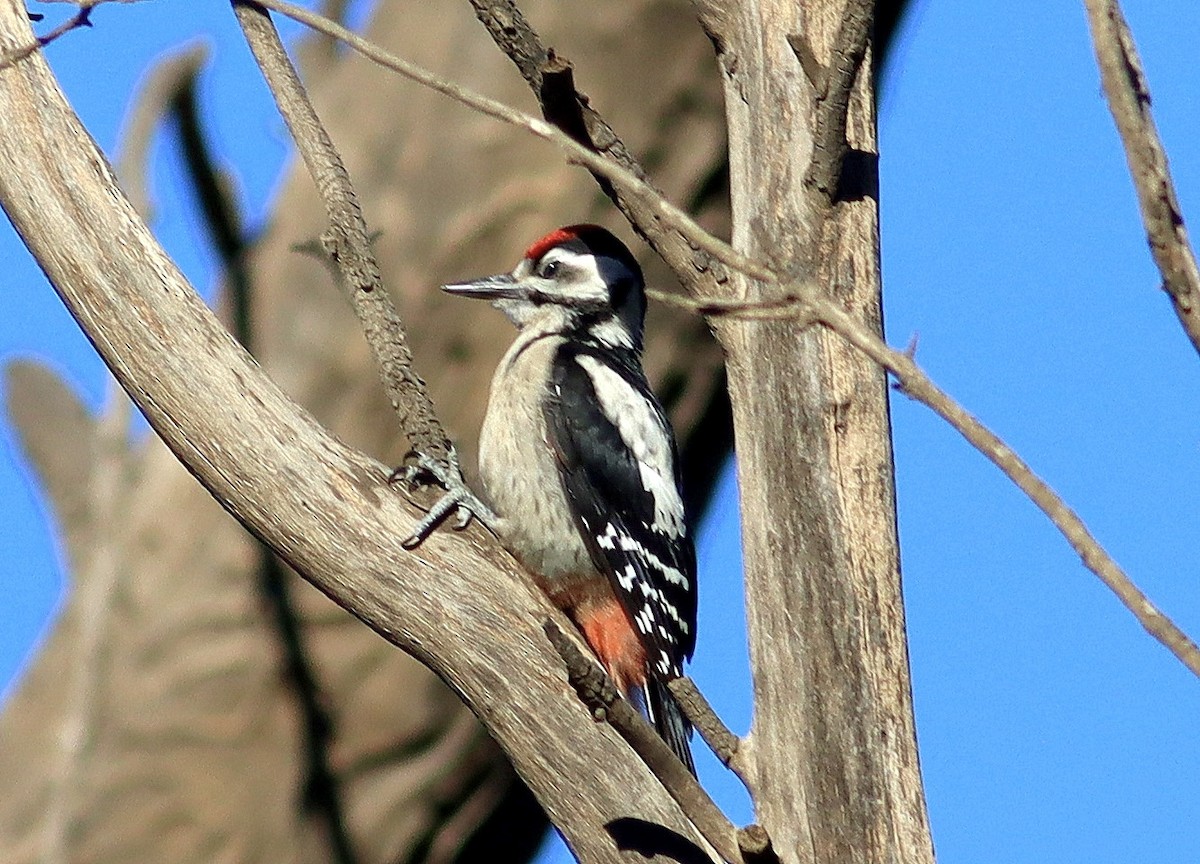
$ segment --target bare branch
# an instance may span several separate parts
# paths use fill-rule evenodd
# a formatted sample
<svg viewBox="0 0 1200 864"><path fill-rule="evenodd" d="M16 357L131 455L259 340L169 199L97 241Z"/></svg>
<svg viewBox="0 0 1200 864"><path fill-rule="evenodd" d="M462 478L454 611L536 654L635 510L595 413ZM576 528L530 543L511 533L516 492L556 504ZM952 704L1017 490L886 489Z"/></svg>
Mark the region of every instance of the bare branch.
<svg viewBox="0 0 1200 864"><path fill-rule="evenodd" d="M333 22L281 0L260 0L261 4L347 43L366 58L495 118L526 129L545 140L553 141L575 158L633 194L646 197L663 221L692 242L732 268L765 283L780 284L780 276L766 265L736 251L710 235L633 174L598 157L546 123L450 83L395 56ZM1191 640L1144 597L1068 507L1009 448L953 400L943 394L945 411L926 402L984 455L992 461L1048 515L1073 548L1080 552L1084 564L1106 583L1154 637L1163 642L1190 669L1200 676L1200 656ZM655 298L678 305L693 303L696 310L708 315L770 319L797 318L802 326L806 313L814 315L899 378L909 393L920 400L921 380L936 388L911 360L892 350L883 340L852 319L808 281L781 286L777 296L762 300L732 301L722 297L689 300L655 292ZM885 359L893 355L904 358L919 375L913 386ZM1017 462L997 461L993 440ZM856 327L846 331L836 321ZM809 313L802 311L805 303L813 306ZM1069 513L1074 523L1062 516Z"/></svg>
<svg viewBox="0 0 1200 864"><path fill-rule="evenodd" d="M607 157L640 179L647 179L645 171L616 132L575 88L568 61L546 47L513 0L469 0L477 16L497 46L511 59L539 101L545 119L559 127L588 150ZM710 250L695 247L694 239L669 220L663 224L659 213L643 197L587 162L601 188L628 220L632 226L663 259L691 294L714 297L726 295L728 278L722 267L709 257L724 260Z"/></svg>
<svg viewBox="0 0 1200 864"><path fill-rule="evenodd" d="M252 278L246 259L248 246L230 179L221 171L205 137L200 118L197 65L190 74L181 75L170 97L170 112L178 127L180 148L188 181L197 201L209 239L222 266L223 276L231 306L232 328L236 337L253 355L256 351L250 316Z"/></svg>
<svg viewBox="0 0 1200 864"><path fill-rule="evenodd" d="M669 687L686 717L721 762L738 776L753 797L753 791L749 787L741 761L738 757L742 742L721 720L692 679L686 676L669 681Z"/></svg>
<svg viewBox="0 0 1200 864"><path fill-rule="evenodd" d="M737 841L737 829L720 810L678 758L649 724L618 692L603 670L551 621L545 621L544 628L547 636L566 666L569 681L581 700L597 720L606 720L645 762L692 822L725 860L731 864L740 864L741 858Z"/></svg>
<svg viewBox="0 0 1200 864"><path fill-rule="evenodd" d="M61 23L43 35L23 46L10 49L0 54L0 71L5 68L29 56L67 33L79 28L93 26L90 17L93 8L106 0L87 1L79 3L76 14Z"/></svg>
<svg viewBox="0 0 1200 864"><path fill-rule="evenodd" d="M1151 635L1171 651L1187 668L1200 678L1200 648L1149 600L1108 554L1077 515L1012 449L936 385L907 353L893 350L829 299L814 299L814 316L897 377L901 391L928 406L944 419L981 453L996 465L1050 520L1080 556L1084 565L1101 579Z"/></svg>
<svg viewBox="0 0 1200 864"><path fill-rule="evenodd" d="M801 329L811 323L812 319L808 301L794 292L787 292L781 296L758 300L742 300L702 297L682 297L676 294L655 290L647 290L647 296L666 305L684 309L712 318L725 317L750 320L770 320L793 319Z"/></svg>
<svg viewBox="0 0 1200 864"><path fill-rule="evenodd" d="M762 280L774 281L775 277L770 269L743 255L705 231L684 212L661 196L658 191L628 169L607 159L584 147L546 121L532 117L446 80L389 52L334 22L284 0L259 0L258 4L343 41L360 54L378 64L493 118L528 131L538 137L558 145L570 158L618 185L630 196L636 198L655 218L666 222L683 236L687 243L730 267Z"/></svg>
<svg viewBox="0 0 1200 864"><path fill-rule="evenodd" d="M382 283L377 262L371 252L367 227L346 169L317 116L266 12L258 5L234 0L234 11L327 208L330 227L322 242L337 265L380 369L387 393L414 450L448 463L451 444L437 417L424 384L412 368L412 356L399 315Z"/></svg>
<svg viewBox="0 0 1200 864"><path fill-rule="evenodd" d="M1200 271L1190 244L1165 153L1150 110L1151 98L1139 55L1117 0L1084 0L1104 91L1124 147L1153 258L1163 278L1162 286L1171 298L1176 313L1194 348L1200 353Z"/></svg>

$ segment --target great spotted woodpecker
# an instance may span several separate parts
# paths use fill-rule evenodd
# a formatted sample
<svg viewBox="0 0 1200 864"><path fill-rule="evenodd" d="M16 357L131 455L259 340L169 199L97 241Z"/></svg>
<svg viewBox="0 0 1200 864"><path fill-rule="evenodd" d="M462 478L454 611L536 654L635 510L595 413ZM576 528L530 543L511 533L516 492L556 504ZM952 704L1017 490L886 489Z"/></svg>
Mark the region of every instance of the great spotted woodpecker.
<svg viewBox="0 0 1200 864"><path fill-rule="evenodd" d="M560 228L531 244L513 272L442 288L453 295L491 300L520 330L495 372L480 440L479 467L486 504L464 488L452 488L430 515L439 518L456 505L485 522L532 573L553 602L570 615L622 694L640 701L658 732L694 775L689 743L691 729L666 684L681 674L695 647L697 600L695 552L684 518L676 442L662 408L649 386L641 362L645 300L642 271L629 250L608 231L592 224ZM437 518L428 518L409 541L418 541Z"/></svg>

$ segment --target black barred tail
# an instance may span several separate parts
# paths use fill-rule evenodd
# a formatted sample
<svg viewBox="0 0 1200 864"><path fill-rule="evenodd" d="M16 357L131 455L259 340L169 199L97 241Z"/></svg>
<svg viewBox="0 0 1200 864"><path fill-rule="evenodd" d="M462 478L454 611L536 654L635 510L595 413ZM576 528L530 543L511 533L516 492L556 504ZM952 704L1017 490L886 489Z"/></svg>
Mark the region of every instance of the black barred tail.
<svg viewBox="0 0 1200 864"><path fill-rule="evenodd" d="M664 682L652 679L644 685L645 706L650 720L662 738L688 769L694 777L696 772L690 748L690 740L692 733L692 726L685 717L678 703Z"/></svg>

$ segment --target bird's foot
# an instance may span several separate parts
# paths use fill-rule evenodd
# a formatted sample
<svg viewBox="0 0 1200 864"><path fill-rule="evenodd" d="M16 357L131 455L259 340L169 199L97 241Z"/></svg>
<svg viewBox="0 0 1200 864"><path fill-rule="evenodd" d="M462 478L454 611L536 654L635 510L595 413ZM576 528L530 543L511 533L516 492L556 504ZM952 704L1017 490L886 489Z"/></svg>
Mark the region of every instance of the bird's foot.
<svg viewBox="0 0 1200 864"><path fill-rule="evenodd" d="M408 486L429 485L431 481L440 485L446 490L445 494L437 501L402 544L407 549L415 548L423 542L433 530L454 511L455 515L454 529L459 530L465 529L473 517L490 527L498 519L493 512L469 487L463 479L456 451L451 447L447 459L441 460L423 453L415 454L412 460L394 470L389 476L388 483L402 483Z"/></svg>

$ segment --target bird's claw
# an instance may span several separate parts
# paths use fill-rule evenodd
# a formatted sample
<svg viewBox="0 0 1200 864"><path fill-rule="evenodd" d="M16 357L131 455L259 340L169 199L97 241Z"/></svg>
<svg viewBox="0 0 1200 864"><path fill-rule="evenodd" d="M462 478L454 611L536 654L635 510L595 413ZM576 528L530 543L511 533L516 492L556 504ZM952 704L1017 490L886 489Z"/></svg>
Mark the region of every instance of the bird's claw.
<svg viewBox="0 0 1200 864"><path fill-rule="evenodd" d="M410 535L402 541L402 547L412 549L420 545L437 526L453 511L455 515L454 530L464 530L475 517L487 525L495 521L495 515L474 493L463 480L456 452L452 447L444 461L424 453L414 454L413 460L395 469L389 476L389 483L402 483L410 487L421 483L426 477L444 488L446 492L417 524Z"/></svg>

